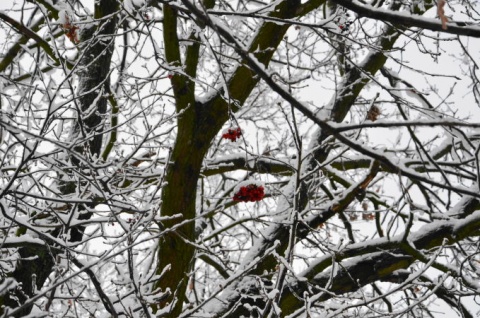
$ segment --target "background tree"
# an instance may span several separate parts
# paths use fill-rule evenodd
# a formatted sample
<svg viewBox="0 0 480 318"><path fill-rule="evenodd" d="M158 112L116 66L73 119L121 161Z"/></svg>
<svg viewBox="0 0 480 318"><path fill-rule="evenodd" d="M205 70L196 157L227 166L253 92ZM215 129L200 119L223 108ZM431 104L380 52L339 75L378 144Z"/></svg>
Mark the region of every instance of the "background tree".
<svg viewBox="0 0 480 318"><path fill-rule="evenodd" d="M2 3L0 18L3 37L0 70L1 147L0 231L0 316L133 317L318 317L435 316L439 307L461 317L473 317L477 309L479 265L479 124L478 39L480 35L478 5L472 2L315 0L248 1L34 0Z"/></svg>

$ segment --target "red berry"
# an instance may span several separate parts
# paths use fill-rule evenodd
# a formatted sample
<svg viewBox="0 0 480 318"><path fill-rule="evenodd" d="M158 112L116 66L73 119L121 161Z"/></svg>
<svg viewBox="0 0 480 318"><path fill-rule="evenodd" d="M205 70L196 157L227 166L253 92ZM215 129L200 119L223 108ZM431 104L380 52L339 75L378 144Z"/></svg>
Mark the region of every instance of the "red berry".
<svg viewBox="0 0 480 318"><path fill-rule="evenodd" d="M231 141L235 142L242 134L242 132L240 128L235 128L237 129L228 129L228 130L224 135L223 133L222 138L231 140Z"/></svg>
<svg viewBox="0 0 480 318"><path fill-rule="evenodd" d="M262 186L258 186L254 184L251 184L247 186L242 186L235 195L234 194L233 200L239 202L252 202L261 201L264 197L265 196L264 191L264 187Z"/></svg>

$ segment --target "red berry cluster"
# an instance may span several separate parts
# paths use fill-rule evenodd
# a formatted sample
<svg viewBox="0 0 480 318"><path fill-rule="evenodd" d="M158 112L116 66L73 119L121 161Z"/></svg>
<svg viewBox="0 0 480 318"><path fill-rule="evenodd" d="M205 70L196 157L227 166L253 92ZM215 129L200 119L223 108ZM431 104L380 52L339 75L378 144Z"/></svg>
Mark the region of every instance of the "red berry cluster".
<svg viewBox="0 0 480 318"><path fill-rule="evenodd" d="M250 202L261 201L264 197L265 195L263 186L258 186L254 184L249 184L251 185L240 187L239 191L234 195L233 200L235 201L246 202Z"/></svg>
<svg viewBox="0 0 480 318"><path fill-rule="evenodd" d="M337 25L341 31L341 33L347 32L348 31L350 26L352 23L352 21L348 20L349 18L349 14L343 11L336 17L334 21Z"/></svg>
<svg viewBox="0 0 480 318"><path fill-rule="evenodd" d="M65 16L65 22L62 26L63 29L67 38L72 42L75 43L79 43L78 35L77 34L78 26L72 25L68 16Z"/></svg>
<svg viewBox="0 0 480 318"><path fill-rule="evenodd" d="M65 24L64 27L65 33L66 31L66 35L72 43L77 43L78 45L79 41L77 34L78 27L69 24Z"/></svg>
<svg viewBox="0 0 480 318"><path fill-rule="evenodd" d="M233 143L234 142L242 135L242 132L240 128L234 128L232 129L228 129L228 131L226 133L222 135L222 138L226 139L230 139Z"/></svg>

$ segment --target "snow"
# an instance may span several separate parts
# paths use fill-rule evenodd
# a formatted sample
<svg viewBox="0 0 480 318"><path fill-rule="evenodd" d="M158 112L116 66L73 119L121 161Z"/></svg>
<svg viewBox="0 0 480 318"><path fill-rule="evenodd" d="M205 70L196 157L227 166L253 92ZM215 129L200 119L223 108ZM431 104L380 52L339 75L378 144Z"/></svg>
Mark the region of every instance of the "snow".
<svg viewBox="0 0 480 318"><path fill-rule="evenodd" d="M68 160L76 141L63 136L71 129L72 103L77 101L76 92L69 88L79 86L75 73L45 73L43 82L35 78L14 94L15 98L28 100L28 85L54 91L33 99L50 106L34 108L17 118L30 126L13 125L10 119L16 115L15 105L2 107L2 141L17 138L18 143L10 148L7 141L2 147L2 178L8 181L16 172L21 180L0 193L10 200L10 190L31 205L27 210L56 209L65 202L75 206L91 201L93 195L104 198L106 202L92 210L94 217L80 222L75 214L61 212L55 220L71 225L83 224L87 226L85 244L69 246L68 233L58 237L55 243L66 248L97 275L120 312L126 307L138 314L139 302L128 284L137 283L147 302L156 302L155 294L148 294L149 283L170 272L167 266L159 276L154 274L158 240L194 221L201 236L190 244L206 255L218 256L219 264L230 276L226 279L217 279L220 275L206 263L194 268L190 274L196 279L198 293L205 291L198 299L190 294L191 303L183 316L209 316L207 311L216 312L237 301L259 285L259 278L250 274L265 256L273 256L289 274L288 284L308 281L313 274L327 276L339 273L341 265L330 267L333 257L343 266L353 266L378 252L399 244L404 237L402 218L413 212L414 225L407 239L411 246L422 246L424 240L444 228L454 239L480 220L477 212L460 221L455 218L465 216L464 207L478 198L478 188L473 179L466 183L463 177L448 188L436 173L428 175L417 169L420 165L431 167L406 139L387 140L407 125L415 129L449 125L461 126L463 131L452 131L447 127L428 149L432 157L452 145L459 146L438 163L448 171L457 165L474 179L476 174L469 169L478 145L471 137L478 124L477 116L467 120L437 116L443 111L423 110L427 105L421 97L432 97L405 88L403 84L391 88L380 75L366 88L342 123L329 122L338 93L348 91L347 83L340 79L331 61L335 56L325 43L333 39L340 41L338 27L333 21L335 15L322 19L319 14L300 19L298 31L293 26L281 45L268 69L254 58L258 48L250 49L245 57L265 80L282 77L300 85L291 84L292 94L276 80L278 92L293 95L299 102L298 106L311 111L314 116L308 120L296 110L303 148L292 151L292 139L290 105L273 93L264 94L265 82L260 82L257 93L240 112L231 115L249 129L245 141L230 148L216 136L203 166L205 170L245 164L245 170L254 170L258 161L288 165L294 173L288 176L264 173L241 182L251 171L230 171L203 176L197 192L197 214L194 219L185 219L181 211L170 217L159 216L161 190L168 185L162 182L177 129L174 112L162 113L161 107L171 107L171 91L164 78L171 67L162 60L163 43L160 29L139 23L127 15L129 43L118 44L128 48L127 66L115 97L121 104L118 129L119 138L111 157L114 161L104 162L98 158L80 159L85 168L68 178L60 172L75 170ZM373 222L351 220L356 243L350 243L345 237L344 225L335 215L320 227L311 229L309 242L297 240L293 263L278 251L277 231L288 228L294 215L307 224L354 190L368 167L343 171L332 169L331 162L378 158L392 170L381 171L373 181L366 198L385 204L371 212L373 203L368 203L368 211L382 216L382 226L393 230L385 237L379 238ZM201 37L202 49L196 93L202 95L198 100L206 103L219 96L232 103L227 87L239 58L230 46L215 62L210 55L220 49L217 35L209 28L202 29L181 12L178 31L184 39L193 30ZM281 0L264 5L247 1L242 15L256 14L257 18L227 17L225 11L211 10L207 13L220 30L233 37L236 43L223 38L223 43L246 51L259 23ZM26 235L0 240L3 247L14 248L22 244L45 245L45 238L50 238L47 220L36 220L35 224L46 228L33 227L27 213L17 218L9 200L3 204L9 206L7 217L16 217L17 225L31 226ZM257 204L239 204L230 206L231 198L224 195L250 184L269 187L271 197ZM344 43L359 51L352 52L350 65L361 65L377 52L375 45L362 38L363 30L355 30ZM398 47L384 54L403 63L391 72L405 78L406 68L423 64L407 54L409 44L399 42ZM374 122L363 121L362 112L381 85L384 94L378 99L387 105L384 117ZM292 207L298 188L297 179L306 180L314 174L314 181L308 184L315 197L300 214ZM57 281L80 285L86 281L84 273L63 258L58 262L64 271ZM317 139L326 130L336 132L338 136L323 143L332 147L327 160L318 165L309 158L320 146ZM88 183L69 197L62 197L55 183L57 179ZM61 12L57 24L67 23L66 17L87 19L85 12L73 12L65 1L59 1L56 6ZM394 98L404 104L414 115L402 122L393 116ZM348 314L350 303L325 302L328 314ZM461 200L458 205L448 211L443 203L445 188L453 192L458 189L468 196L452 195L452 203ZM144 0L126 0L123 4L129 13L147 8ZM37 133L45 114L52 115L58 139L52 136L52 127L45 123L45 134ZM408 182L409 177L430 191L434 202L426 203L416 186ZM158 154L138 166L130 167L145 148ZM279 149L268 158L260 155L266 144L275 138ZM23 155L36 157L22 168L7 158ZM280 288L266 289L259 297L275 300L281 292ZM135 266L131 274L125 265L128 248L133 251ZM161 231L155 223L168 219L178 221L174 227ZM308 40L328 28L334 33L315 43ZM352 201L344 213L358 213L361 202ZM286 76L285 51L289 50L292 73ZM48 78L58 76L68 78L60 88ZM318 295L305 293L305 303L313 306ZM80 300L96 294L88 283ZM26 197L21 191L35 187L35 181L44 183ZM124 188L114 181L134 180L133 186ZM52 276L43 292L47 295L56 283ZM99 302L89 308L107 317ZM117 68L121 51L115 50L112 66ZM186 8L178 1L168 3L184 12ZM224 69L225 78L215 78L221 73L208 69L213 65L212 69ZM302 74L318 78L311 81L300 81ZM149 31L153 43L142 45ZM437 255L424 250L425 257L434 259ZM231 25L243 27L249 31L232 30ZM127 96L142 84L137 96ZM274 301L273 310L281 317L280 309ZM412 83L425 82L416 76L412 76ZM275 283L276 268L264 275L272 275ZM440 86L437 100L445 97ZM415 264L412 269L425 268L425 264ZM380 35L379 29L372 29L371 35ZM439 254L436 261L443 262L446 258ZM38 53L25 47L28 53L33 56ZM157 126L150 122L162 116ZM61 96L65 90L73 95L68 97ZM409 42L423 36L418 32ZM271 21L279 24L299 21ZM426 115L416 117L419 108ZM343 178L345 182L336 182L334 177ZM14 255L2 261L15 261ZM304 82L312 87L307 90L302 86ZM470 280L466 282L475 287L477 282ZM373 301L365 287L366 298ZM329 197L319 186L331 192ZM442 281L437 272L434 281ZM149 55L154 48L159 55ZM184 75L181 67L174 71ZM99 89L97 99L105 93ZM43 140L37 147L34 140ZM276 106L279 100L286 105ZM92 6L93 0L83 5ZM418 136L425 137L423 129ZM37 305L44 300L36 298ZM262 139L268 134L275 137Z"/></svg>
<svg viewBox="0 0 480 318"><path fill-rule="evenodd" d="M250 269L254 268L259 261L277 248L280 242L276 241L266 252L263 257L247 258L243 258L243 263L236 272L231 275L228 279L224 280L218 284L219 287L213 292L210 297L193 309L183 313L180 317L187 317L203 306L206 312L213 312L229 304L229 300L237 299L241 294L242 290L248 290L251 286L256 284L256 280L252 277L246 275ZM221 294L221 297L216 297Z"/></svg>
<svg viewBox="0 0 480 318"><path fill-rule="evenodd" d="M9 277L5 277L0 283L0 296L2 296L10 290L15 289L18 284L15 279Z"/></svg>
<svg viewBox="0 0 480 318"><path fill-rule="evenodd" d="M38 234L35 233L30 231L25 235L23 235L19 237L4 237L0 243L0 246L7 246L5 247L14 246L20 246L23 244L34 244L44 246L45 242L41 239L39 238Z"/></svg>
<svg viewBox="0 0 480 318"><path fill-rule="evenodd" d="M66 6L62 7L62 9L58 11L59 18L57 21L60 25L64 25L68 23L70 23L72 14L72 11L67 9L69 8Z"/></svg>

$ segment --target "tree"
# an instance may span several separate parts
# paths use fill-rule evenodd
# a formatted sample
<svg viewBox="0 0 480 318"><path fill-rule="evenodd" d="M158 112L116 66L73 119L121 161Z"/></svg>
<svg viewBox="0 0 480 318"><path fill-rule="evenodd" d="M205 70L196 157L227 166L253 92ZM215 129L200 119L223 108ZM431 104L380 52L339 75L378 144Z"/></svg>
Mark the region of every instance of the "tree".
<svg viewBox="0 0 480 318"><path fill-rule="evenodd" d="M480 123L474 117L479 102L478 59L478 6L469 2L317 0L242 1L74 0L31 0L12 3L0 15L3 36L0 69L1 146L0 235L0 315L4 317L41 316L94 317L314 317L435 316L438 304L463 317L472 317L479 276L478 229L480 225L479 163Z"/></svg>

